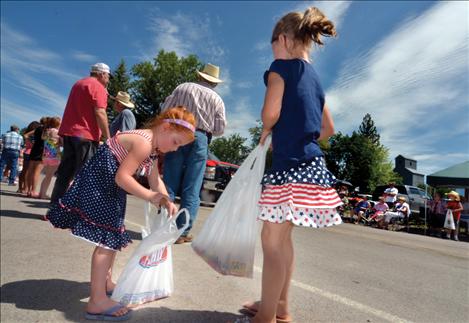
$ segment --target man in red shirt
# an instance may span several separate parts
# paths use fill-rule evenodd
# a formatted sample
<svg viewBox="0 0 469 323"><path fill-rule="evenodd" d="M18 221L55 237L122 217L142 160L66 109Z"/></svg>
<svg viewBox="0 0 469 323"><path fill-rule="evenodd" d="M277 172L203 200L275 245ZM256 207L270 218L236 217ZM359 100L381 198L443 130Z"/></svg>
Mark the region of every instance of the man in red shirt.
<svg viewBox="0 0 469 323"><path fill-rule="evenodd" d="M62 197L68 188L70 183L86 161L90 159L95 153L98 147L101 136L105 140L110 137L109 133L108 122L106 111L108 94L106 89L110 76L110 70L109 66L103 63L97 63L91 67L90 76L77 81L72 87L63 116L61 125L59 129L59 134L63 139L63 153L61 162L57 171L57 177L51 198L51 202L55 202Z"/></svg>

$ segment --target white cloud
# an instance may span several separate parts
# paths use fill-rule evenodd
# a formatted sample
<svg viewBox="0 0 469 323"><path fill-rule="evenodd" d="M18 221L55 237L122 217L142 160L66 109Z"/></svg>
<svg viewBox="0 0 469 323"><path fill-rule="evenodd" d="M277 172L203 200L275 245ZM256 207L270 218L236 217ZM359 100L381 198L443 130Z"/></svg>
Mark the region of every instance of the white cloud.
<svg viewBox="0 0 469 323"><path fill-rule="evenodd" d="M17 70L19 70L29 74L34 73L40 73L51 74L68 81L79 79L80 77L67 71L63 66L62 57L58 54L54 52L37 45L33 39L27 35L12 28L7 24L3 22L1 24L1 67L3 71L9 72L14 76Z"/></svg>
<svg viewBox="0 0 469 323"><path fill-rule="evenodd" d="M211 19L209 16L203 17L179 13L175 15L168 15L157 10L151 14L149 28L154 34L151 52L145 54L146 57L153 57L162 49L166 51L175 51L178 56L185 56L196 53L200 57L205 57L209 62L220 65L225 55L225 50L216 40L212 30L221 23L219 19Z"/></svg>
<svg viewBox="0 0 469 323"><path fill-rule="evenodd" d="M467 21L468 3L460 2L442 2L436 4L420 16L406 22L366 53L345 63L337 81L327 92L327 99L336 122L336 130L344 132L349 132L358 127L365 113L370 112L380 131L383 144L390 148L390 157L400 154L411 157L440 155L439 162L434 157L421 160L419 170L424 172L436 167L451 165L452 160L441 158L441 154L455 154L469 150L462 144L457 151L449 151L456 148L448 143L455 142L462 143L461 138L469 136L469 111L468 107L469 95L467 91L469 84L469 35Z"/></svg>
<svg viewBox="0 0 469 323"><path fill-rule="evenodd" d="M98 61L98 59L96 56L80 51L75 51L72 53L72 57L79 61L90 63L94 62L93 63Z"/></svg>
<svg viewBox="0 0 469 323"><path fill-rule="evenodd" d="M221 99L225 99L231 95L231 85L232 81L231 80L230 69L226 66L221 66L220 69L220 78L223 82L216 86L215 91L223 98Z"/></svg>
<svg viewBox="0 0 469 323"><path fill-rule="evenodd" d="M10 26L2 22L1 27L1 37L2 99L2 112L6 118L1 120L17 119L20 116L24 117L24 111L15 111L15 107L23 107L22 105L7 99L9 93L5 91L4 85L8 84L24 91L22 93L31 95L36 103L34 107L25 109L30 115L28 122L46 115L62 115L66 101L65 97L59 94L47 85L47 81L59 77L64 80L70 81L75 80L79 77L62 69L62 59L57 53L41 47L29 36L10 27ZM22 98L16 98L15 101L20 101Z"/></svg>
<svg viewBox="0 0 469 323"><path fill-rule="evenodd" d="M39 120L42 115L38 115L36 107L28 108L5 99L2 96L1 101L1 120L8 120L10 124L17 124L20 128L25 125L26 125L35 120Z"/></svg>
<svg viewBox="0 0 469 323"><path fill-rule="evenodd" d="M323 13L328 19L334 23L336 29L339 29L342 22L349 8L353 1L314 1L310 2L304 2L293 11L304 11L308 8L312 6L316 7L323 12Z"/></svg>
<svg viewBox="0 0 469 323"><path fill-rule="evenodd" d="M41 101L42 101L42 104L38 102L37 105L46 107L47 115L62 115L67 99L63 96L52 90L42 82L35 78L29 76L17 71L18 81L14 83L9 82L14 86L18 87L31 94ZM36 112L39 112L41 109L34 108Z"/></svg>
<svg viewBox="0 0 469 323"><path fill-rule="evenodd" d="M228 137L232 134L237 133L243 137L248 138L248 144L250 141L250 135L248 129L256 126L257 124L256 120L260 119L260 115L252 112L254 111L258 111L257 109L253 109L248 97L239 97L233 105L227 112L228 127L225 130L224 136Z"/></svg>

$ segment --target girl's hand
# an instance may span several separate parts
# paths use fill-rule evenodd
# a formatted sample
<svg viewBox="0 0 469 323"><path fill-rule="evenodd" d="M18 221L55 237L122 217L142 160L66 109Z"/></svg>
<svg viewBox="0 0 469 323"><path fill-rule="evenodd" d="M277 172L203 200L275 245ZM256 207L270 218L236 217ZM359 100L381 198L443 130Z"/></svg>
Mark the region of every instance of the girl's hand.
<svg viewBox="0 0 469 323"><path fill-rule="evenodd" d="M260 139L260 144L263 145L264 145L266 139L271 132L271 129L267 130L268 129L263 128Z"/></svg>
<svg viewBox="0 0 469 323"><path fill-rule="evenodd" d="M178 207L171 201L170 202L169 198L163 198L160 205L166 208L170 217L174 216L178 211Z"/></svg>
<svg viewBox="0 0 469 323"><path fill-rule="evenodd" d="M156 192L152 192L149 200L152 204L159 207L160 206L164 206L166 202L164 201L169 201L169 197L167 195L160 193Z"/></svg>

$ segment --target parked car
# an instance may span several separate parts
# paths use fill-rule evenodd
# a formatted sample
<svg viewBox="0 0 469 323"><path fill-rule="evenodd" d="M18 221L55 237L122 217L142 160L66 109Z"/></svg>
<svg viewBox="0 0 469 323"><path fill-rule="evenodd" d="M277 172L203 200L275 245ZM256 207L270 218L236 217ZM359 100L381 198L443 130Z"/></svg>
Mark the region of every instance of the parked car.
<svg viewBox="0 0 469 323"><path fill-rule="evenodd" d="M397 185L394 187L398 189L398 193L397 197L401 196L405 197L406 201L409 205L412 213L415 214L419 214L421 218L424 216L423 214L425 206L425 200L430 201L431 197L425 193L425 191L417 187L408 185ZM383 195L384 191L390 186L387 185L380 185L382 186L377 186L372 195L374 201L377 201L379 197Z"/></svg>
<svg viewBox="0 0 469 323"><path fill-rule="evenodd" d="M216 202L227 185L239 167L238 165L237 165L222 161L210 151L209 152L205 170L203 183L201 191L201 200L205 202L214 203Z"/></svg>

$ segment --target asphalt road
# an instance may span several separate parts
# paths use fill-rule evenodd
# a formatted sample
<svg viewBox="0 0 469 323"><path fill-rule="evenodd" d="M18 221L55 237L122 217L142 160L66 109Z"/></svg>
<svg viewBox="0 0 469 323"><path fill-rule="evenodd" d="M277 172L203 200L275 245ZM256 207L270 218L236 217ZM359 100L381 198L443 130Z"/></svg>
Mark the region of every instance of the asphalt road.
<svg viewBox="0 0 469 323"><path fill-rule="evenodd" d="M292 314L297 322L469 322L469 243L451 241L399 232L384 231L352 224L344 224L333 228L317 230L299 228L294 231L296 266L291 293ZM1 183L1 322L73 322L84 321L84 310L88 295L90 262L93 245L70 235L67 231L52 228L50 224L40 220L46 211L47 201L22 197L13 192L17 188ZM230 322L239 317L240 303L259 298L262 257L258 242L254 279L221 276L214 271L194 253L188 244L173 246L173 256L175 291L171 297L145 305L134 312L131 322ZM116 279L140 239L140 226L143 222L143 202L133 197L129 197L126 224L135 242L117 256L115 270ZM202 207L194 231L195 236L201 228L211 209Z"/></svg>

